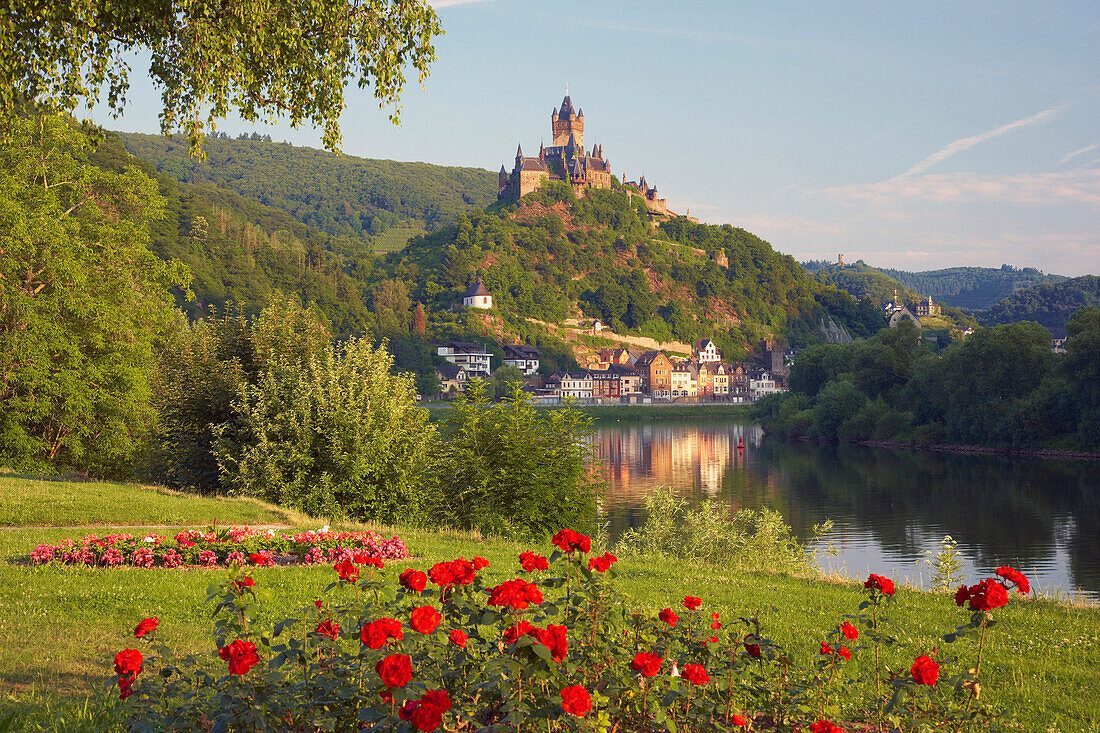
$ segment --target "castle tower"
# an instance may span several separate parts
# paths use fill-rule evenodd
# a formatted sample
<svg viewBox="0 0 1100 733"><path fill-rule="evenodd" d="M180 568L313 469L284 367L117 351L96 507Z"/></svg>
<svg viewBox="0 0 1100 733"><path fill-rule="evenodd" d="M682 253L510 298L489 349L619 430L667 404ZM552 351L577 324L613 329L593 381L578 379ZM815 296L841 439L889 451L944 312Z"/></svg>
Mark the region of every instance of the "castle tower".
<svg viewBox="0 0 1100 733"><path fill-rule="evenodd" d="M556 147L568 144L571 135L575 137L576 145L583 148L583 110L579 113L575 112L568 93L564 98L560 108L552 112L551 118L552 128L552 146Z"/></svg>

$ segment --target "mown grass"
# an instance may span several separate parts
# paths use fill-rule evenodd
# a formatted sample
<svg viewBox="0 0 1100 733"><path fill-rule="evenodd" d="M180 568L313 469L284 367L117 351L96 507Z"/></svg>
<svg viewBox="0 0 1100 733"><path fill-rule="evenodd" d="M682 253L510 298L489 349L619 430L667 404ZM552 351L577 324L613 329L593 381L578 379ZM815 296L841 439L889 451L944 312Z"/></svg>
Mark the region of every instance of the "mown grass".
<svg viewBox="0 0 1100 733"><path fill-rule="evenodd" d="M161 487L88 481L83 482L27 477L9 473L0 473L0 526L11 527L101 525L101 526L211 524L216 520L218 524L299 524L307 519L298 513L251 499L199 497L170 491Z"/></svg>
<svg viewBox="0 0 1100 733"><path fill-rule="evenodd" d="M131 629L143 616L160 616L160 637L178 651L211 650L209 609L203 602L208 584L222 576L218 570L35 568L18 564L35 544L81 533L47 527L0 530L0 696L0 709L18 710L27 729L40 720L47 730L64 710L73 719L88 694L110 687L113 653L132 643ZM1100 615L1097 609L1015 598L997 613L999 623L991 632L983 661L984 697L1015 711L1017 731L1100 731ZM621 560L619 586L639 610L652 612L678 603L687 593L704 598L707 610L719 610L725 618L760 613L767 634L805 660L816 655L818 644L846 613L854 613L863 595L859 584L726 570L683 561L643 558ZM976 650L967 642L945 646L939 637L966 619L950 597L899 588L890 628L901 644L887 649L884 659L891 668L907 670L914 657L940 646L942 653L972 660ZM515 578L518 553L533 544L485 539L465 533L398 528L416 559L391 565L394 573L407 566L425 569L438 560L478 554L490 559L489 580ZM254 569L254 576L267 597L264 622L286 618L316 599L334 575L328 566ZM133 493L134 487L101 484L129 497L128 517L135 522L164 518L157 492ZM873 658L868 650L856 654L854 664L866 674ZM0 483L1 499L13 490L12 482Z"/></svg>

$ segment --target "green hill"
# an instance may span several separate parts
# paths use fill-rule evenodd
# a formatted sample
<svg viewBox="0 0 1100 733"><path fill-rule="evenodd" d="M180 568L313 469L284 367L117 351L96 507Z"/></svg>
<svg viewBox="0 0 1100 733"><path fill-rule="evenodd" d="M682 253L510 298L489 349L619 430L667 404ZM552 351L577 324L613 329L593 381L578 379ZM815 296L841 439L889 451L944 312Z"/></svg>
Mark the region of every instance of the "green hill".
<svg viewBox="0 0 1100 733"><path fill-rule="evenodd" d="M987 309L976 314L981 325L995 325L1026 321L1036 321L1057 335L1064 335L1065 324L1074 313L1081 308L1093 305L1100 305L1100 276L1087 275L1077 278L1067 279L1057 283L1046 283L1019 291L996 303Z"/></svg>
<svg viewBox="0 0 1100 733"><path fill-rule="evenodd" d="M921 272L911 272L879 267L879 271L903 284L907 288L951 306L970 309L988 308L998 301L1020 290L1039 284L1060 282L1068 279L1063 276L1045 274L1034 268L1017 269L1009 265L1003 265L999 268L957 267Z"/></svg>
<svg viewBox="0 0 1100 733"><path fill-rule="evenodd" d="M285 211L296 220L333 236L355 239L371 249L374 238L402 222L419 223L433 228L474 207L485 207L496 199L497 175L486 170L362 158L261 140L213 137L204 143L206 160L190 159L186 138L139 134L120 134L129 152L152 163L157 170L179 181L228 189L256 202Z"/></svg>
<svg viewBox="0 0 1100 733"><path fill-rule="evenodd" d="M882 270L867 265L861 260L855 263L842 266L822 261L814 261L802 263L803 268L821 283L834 286L847 292L858 299L869 297L878 305L893 300L895 291L902 302L914 302L920 299L920 292L910 288Z"/></svg>

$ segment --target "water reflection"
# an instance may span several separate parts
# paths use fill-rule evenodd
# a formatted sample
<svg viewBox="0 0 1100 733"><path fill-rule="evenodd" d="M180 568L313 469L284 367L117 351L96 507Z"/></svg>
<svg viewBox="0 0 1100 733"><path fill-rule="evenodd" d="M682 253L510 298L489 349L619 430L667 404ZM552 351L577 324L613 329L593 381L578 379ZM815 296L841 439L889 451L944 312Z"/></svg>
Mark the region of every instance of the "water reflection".
<svg viewBox="0 0 1100 733"><path fill-rule="evenodd" d="M613 536L644 521L643 497L658 486L670 486L693 503L716 497L733 509L766 507L781 511L800 539L811 537L813 525L831 517L837 527L832 536L838 555L818 555L823 567L859 576L871 569L917 582L930 571L920 561L948 533L960 543L968 581L1002 564L1012 564L1034 575L1033 585L1068 592L1080 587L1093 600L1100 600L1100 467L1096 462L1055 461L997 456L969 456L792 442L766 437L753 424L727 420L665 421L624 421L599 425L596 440L608 483L605 508Z"/></svg>

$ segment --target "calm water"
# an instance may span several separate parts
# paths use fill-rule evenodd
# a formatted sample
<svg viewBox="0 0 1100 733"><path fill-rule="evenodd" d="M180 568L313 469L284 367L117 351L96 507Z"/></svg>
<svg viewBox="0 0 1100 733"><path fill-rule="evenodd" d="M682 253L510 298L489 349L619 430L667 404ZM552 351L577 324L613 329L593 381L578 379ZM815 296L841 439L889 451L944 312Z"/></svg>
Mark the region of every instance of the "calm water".
<svg viewBox="0 0 1100 733"><path fill-rule="evenodd" d="M1100 601L1100 462L1056 461L996 456L966 456L794 442L764 436L758 427L745 421L724 420L669 420L598 423L596 440L609 487L604 501L613 536L645 521L644 497L659 486L670 486L693 503L716 498L734 509L767 507L781 512L801 540L812 538L812 525L832 518L836 528L821 546L813 548L823 569L861 578L871 571L920 584L931 574L924 553L935 550L946 534L959 542L967 581L975 582L1000 565L1014 565L1030 575L1033 587ZM837 554L825 550L830 543Z"/></svg>

